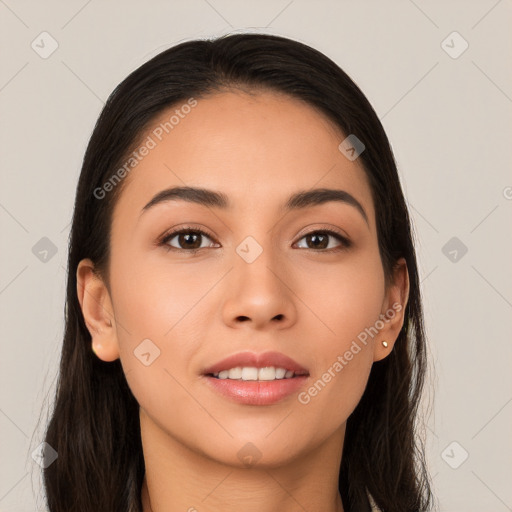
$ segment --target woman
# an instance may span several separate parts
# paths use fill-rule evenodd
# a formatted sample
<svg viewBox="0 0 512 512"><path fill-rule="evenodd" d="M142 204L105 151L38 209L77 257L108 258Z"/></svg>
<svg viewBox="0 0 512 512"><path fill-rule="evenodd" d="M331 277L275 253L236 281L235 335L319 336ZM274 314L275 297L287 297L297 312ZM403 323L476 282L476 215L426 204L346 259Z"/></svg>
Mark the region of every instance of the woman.
<svg viewBox="0 0 512 512"><path fill-rule="evenodd" d="M321 53L301 43L272 35L236 34L209 41L189 41L162 52L128 76L109 97L90 139L78 184L70 241L65 333L55 407L44 439L59 455L43 472L49 511L249 511L420 511L431 506L430 485L421 442L416 437L415 422L426 366L422 305L410 221L390 145L376 114L360 90L337 65Z"/></svg>

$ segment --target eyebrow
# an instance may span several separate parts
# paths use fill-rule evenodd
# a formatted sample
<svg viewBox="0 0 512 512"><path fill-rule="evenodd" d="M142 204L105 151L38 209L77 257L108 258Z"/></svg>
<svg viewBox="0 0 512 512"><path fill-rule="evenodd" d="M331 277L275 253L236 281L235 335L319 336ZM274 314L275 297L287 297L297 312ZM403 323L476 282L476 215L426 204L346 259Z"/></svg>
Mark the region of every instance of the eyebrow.
<svg viewBox="0 0 512 512"><path fill-rule="evenodd" d="M227 195L221 192L216 191L203 188L184 186L186 187L173 187L162 191L156 194L143 208L140 215L141 215L156 205L165 202L181 200L209 207L219 208L225 210L231 209L232 205ZM346 191L337 189L318 188L309 190L300 191L291 195L282 207L286 211L296 210L323 204L334 201L350 205L356 208L362 216L367 224L369 225L368 217L362 205L356 198Z"/></svg>

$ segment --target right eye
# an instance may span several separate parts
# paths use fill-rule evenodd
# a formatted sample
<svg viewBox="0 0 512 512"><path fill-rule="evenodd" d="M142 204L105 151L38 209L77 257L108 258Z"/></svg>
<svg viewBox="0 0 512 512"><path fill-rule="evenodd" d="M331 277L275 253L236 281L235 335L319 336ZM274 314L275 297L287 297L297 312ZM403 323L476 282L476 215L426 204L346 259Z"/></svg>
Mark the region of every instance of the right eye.
<svg viewBox="0 0 512 512"><path fill-rule="evenodd" d="M211 245L201 245L201 238L205 237L210 239L212 239L211 235L202 229L186 227L173 231L170 233L166 234L159 244L167 250L173 250L191 252L195 252L204 248L211 247ZM175 238L179 247L168 243Z"/></svg>

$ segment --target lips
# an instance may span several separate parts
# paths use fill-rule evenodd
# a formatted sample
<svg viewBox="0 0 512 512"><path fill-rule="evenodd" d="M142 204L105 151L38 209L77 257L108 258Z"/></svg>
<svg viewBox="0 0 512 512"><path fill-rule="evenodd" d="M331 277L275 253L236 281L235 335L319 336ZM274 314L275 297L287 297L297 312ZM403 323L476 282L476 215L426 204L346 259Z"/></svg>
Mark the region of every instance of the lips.
<svg viewBox="0 0 512 512"><path fill-rule="evenodd" d="M212 375L212 374L238 367L248 367L263 368L268 367L283 368L292 371L297 375L309 375L308 370L289 357L281 353L271 351L258 354L246 351L237 353L222 360L207 368L202 371L202 375Z"/></svg>

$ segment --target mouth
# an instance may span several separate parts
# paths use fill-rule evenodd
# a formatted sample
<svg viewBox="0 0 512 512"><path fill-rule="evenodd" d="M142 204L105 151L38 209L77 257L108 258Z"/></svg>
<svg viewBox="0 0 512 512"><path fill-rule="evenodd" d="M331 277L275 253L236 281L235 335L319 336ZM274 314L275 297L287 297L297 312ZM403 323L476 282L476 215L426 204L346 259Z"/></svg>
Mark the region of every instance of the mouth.
<svg viewBox="0 0 512 512"><path fill-rule="evenodd" d="M309 376L308 372L304 370L299 370L295 371L281 367L275 367L271 366L258 368L259 367L241 367L240 366L217 372L208 373L205 375L211 377L222 380L227 379L241 381L271 381L296 378L300 376Z"/></svg>
<svg viewBox="0 0 512 512"><path fill-rule="evenodd" d="M228 400L247 405L269 405L277 403L289 397L294 393L299 391L306 383L310 375L308 370L289 357L277 352L268 352L260 354L256 354L249 352L243 352L231 356L202 371L203 376L210 389Z"/></svg>
<svg viewBox="0 0 512 512"><path fill-rule="evenodd" d="M234 354L220 361L209 367L202 370L202 374L215 377L220 379L247 380L270 380L290 378L299 375L309 375L309 371L291 358L279 352L273 352L271 351L258 354L246 351Z"/></svg>

